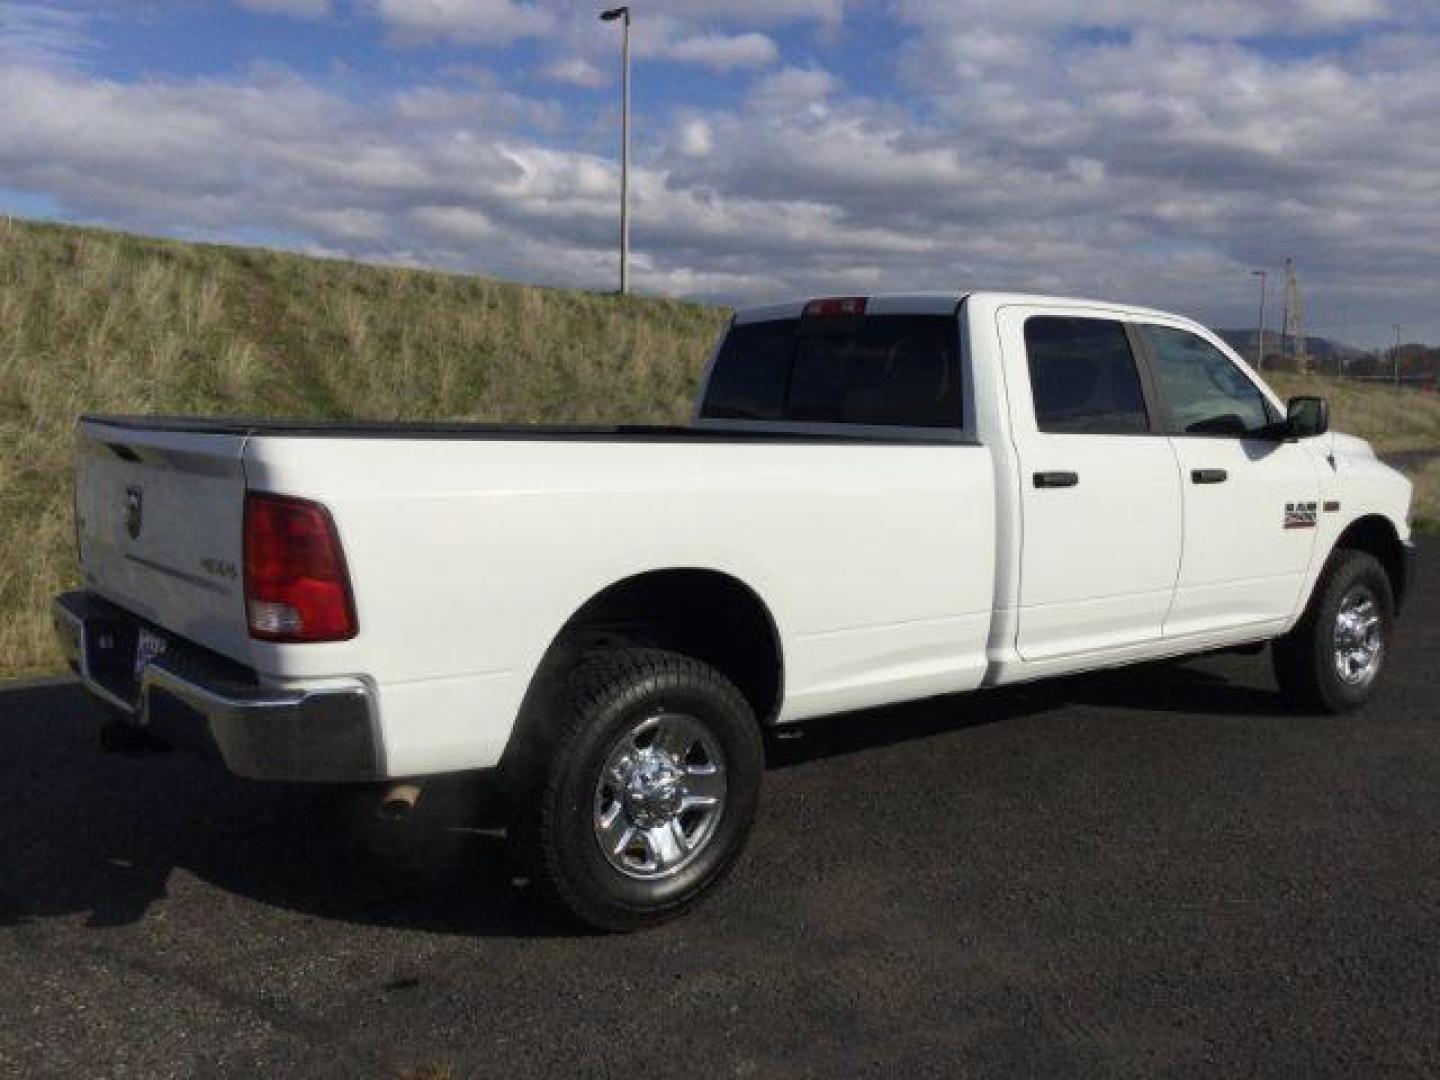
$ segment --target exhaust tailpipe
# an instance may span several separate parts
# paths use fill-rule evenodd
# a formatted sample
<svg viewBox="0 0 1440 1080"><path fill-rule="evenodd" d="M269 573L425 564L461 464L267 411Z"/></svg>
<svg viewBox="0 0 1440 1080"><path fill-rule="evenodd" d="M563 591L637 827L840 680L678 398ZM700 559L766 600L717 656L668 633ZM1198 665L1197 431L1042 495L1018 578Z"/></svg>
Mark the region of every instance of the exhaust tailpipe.
<svg viewBox="0 0 1440 1080"><path fill-rule="evenodd" d="M405 819L412 813L422 794L421 786L414 783L397 783L386 789L382 795L377 810L378 814L383 820L396 821Z"/></svg>

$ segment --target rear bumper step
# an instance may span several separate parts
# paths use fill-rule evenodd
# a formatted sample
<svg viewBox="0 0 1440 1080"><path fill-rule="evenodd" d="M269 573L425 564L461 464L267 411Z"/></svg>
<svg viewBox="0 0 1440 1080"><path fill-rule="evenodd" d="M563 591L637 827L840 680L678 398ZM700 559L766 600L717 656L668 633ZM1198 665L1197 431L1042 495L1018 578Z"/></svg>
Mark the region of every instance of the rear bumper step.
<svg viewBox="0 0 1440 1080"><path fill-rule="evenodd" d="M72 592L56 597L52 607L53 626L69 664L89 692L122 715L127 722L171 742L221 759L235 775L258 780L343 782L379 779L384 775L373 697L367 685L357 681L312 688L268 688L260 686L253 673L161 630L168 648L133 675L135 644L143 620L90 592ZM189 712L163 707L170 701L181 704Z"/></svg>

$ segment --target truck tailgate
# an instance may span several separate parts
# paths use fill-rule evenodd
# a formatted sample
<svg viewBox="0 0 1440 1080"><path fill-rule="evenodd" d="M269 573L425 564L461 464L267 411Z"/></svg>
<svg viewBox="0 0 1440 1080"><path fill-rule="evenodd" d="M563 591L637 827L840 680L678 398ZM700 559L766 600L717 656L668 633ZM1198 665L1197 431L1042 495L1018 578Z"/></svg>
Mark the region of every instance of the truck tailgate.
<svg viewBox="0 0 1440 1080"><path fill-rule="evenodd" d="M83 574L88 588L176 634L239 661L247 661L250 647L243 598L243 522L245 486L242 457L247 436L241 433L211 433L112 426L88 419L80 425L77 437L76 513Z"/></svg>

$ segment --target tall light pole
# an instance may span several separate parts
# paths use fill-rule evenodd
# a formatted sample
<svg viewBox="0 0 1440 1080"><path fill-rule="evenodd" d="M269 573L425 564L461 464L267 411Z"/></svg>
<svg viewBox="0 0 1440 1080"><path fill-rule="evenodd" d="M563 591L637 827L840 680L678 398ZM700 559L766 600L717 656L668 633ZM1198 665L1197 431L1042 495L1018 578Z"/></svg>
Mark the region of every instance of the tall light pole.
<svg viewBox="0 0 1440 1080"><path fill-rule="evenodd" d="M629 239L628 184L630 145L630 38L631 14L628 5L602 11L600 19L607 22L622 20L622 132L621 165L620 252L619 292L623 295L629 292L629 275L628 271Z"/></svg>
<svg viewBox="0 0 1440 1080"><path fill-rule="evenodd" d="M1268 275L1266 270L1254 270L1251 275L1260 278L1260 299L1257 359L1256 370L1263 370L1266 321L1266 290Z"/></svg>

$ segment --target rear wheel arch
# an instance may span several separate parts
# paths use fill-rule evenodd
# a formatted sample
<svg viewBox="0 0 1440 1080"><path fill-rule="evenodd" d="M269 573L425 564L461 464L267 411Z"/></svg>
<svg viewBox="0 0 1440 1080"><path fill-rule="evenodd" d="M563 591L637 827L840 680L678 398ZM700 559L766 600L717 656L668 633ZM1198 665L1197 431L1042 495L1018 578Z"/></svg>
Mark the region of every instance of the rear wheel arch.
<svg viewBox="0 0 1440 1080"><path fill-rule="evenodd" d="M784 698L784 654L778 625L769 606L751 586L728 572L690 567L648 570L611 583L578 606L552 640L530 679L501 767L515 776L527 771L533 755L544 748L553 695L583 656L605 648L662 648L690 656L716 669L737 686L762 724L774 719Z"/></svg>

